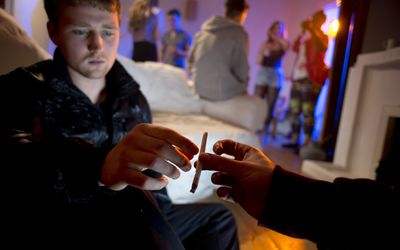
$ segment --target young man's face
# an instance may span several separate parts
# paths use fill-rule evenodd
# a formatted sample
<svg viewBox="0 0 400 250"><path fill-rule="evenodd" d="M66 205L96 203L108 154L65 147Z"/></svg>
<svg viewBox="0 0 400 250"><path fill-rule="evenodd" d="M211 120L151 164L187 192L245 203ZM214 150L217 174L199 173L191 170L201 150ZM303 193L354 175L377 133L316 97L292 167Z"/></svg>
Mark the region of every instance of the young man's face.
<svg viewBox="0 0 400 250"><path fill-rule="evenodd" d="M176 15L173 15L171 14L167 16L168 21L170 25L171 29L176 29L180 28L180 16Z"/></svg>
<svg viewBox="0 0 400 250"><path fill-rule="evenodd" d="M105 77L115 61L119 39L119 21L117 13L88 6L68 6L63 9L59 17L59 25L52 30L50 27L50 34L54 43L59 47L67 64L69 70L84 77L92 79L99 79Z"/></svg>

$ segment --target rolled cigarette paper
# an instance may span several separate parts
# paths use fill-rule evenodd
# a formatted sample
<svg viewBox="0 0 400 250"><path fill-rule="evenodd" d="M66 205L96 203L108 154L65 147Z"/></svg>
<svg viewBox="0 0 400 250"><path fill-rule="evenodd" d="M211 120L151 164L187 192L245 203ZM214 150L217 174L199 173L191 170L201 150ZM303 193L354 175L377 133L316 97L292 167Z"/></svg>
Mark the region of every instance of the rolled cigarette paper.
<svg viewBox="0 0 400 250"><path fill-rule="evenodd" d="M197 162L196 171L192 184L192 186L190 192L195 193L196 190L199 182L200 176L202 169L201 163L199 162ZM204 132L202 139L200 150L200 153L204 153L205 152L206 144L208 133L206 132Z"/></svg>

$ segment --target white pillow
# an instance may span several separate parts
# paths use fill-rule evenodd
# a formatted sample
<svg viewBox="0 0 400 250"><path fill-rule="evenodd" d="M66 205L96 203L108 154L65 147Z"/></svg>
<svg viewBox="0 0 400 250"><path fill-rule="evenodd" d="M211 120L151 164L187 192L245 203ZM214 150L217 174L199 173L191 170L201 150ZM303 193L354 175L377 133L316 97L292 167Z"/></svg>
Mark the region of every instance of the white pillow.
<svg viewBox="0 0 400 250"><path fill-rule="evenodd" d="M135 62L128 58L118 54L117 59L139 84L144 95L148 101L152 111L163 112L186 113L201 113L201 104L198 97L193 88L188 85L188 80L183 69L166 64L155 62Z"/></svg>
<svg viewBox="0 0 400 250"><path fill-rule="evenodd" d="M261 128L266 118L268 111L267 104L264 100L257 96L241 95L232 98L228 100L214 102L205 100L201 100L203 112L211 117L218 119L249 130L254 132Z"/></svg>
<svg viewBox="0 0 400 250"><path fill-rule="evenodd" d="M51 58L51 55L41 47L35 40L30 37L18 23L14 17L4 10L0 8L0 53L1 57L0 64L0 75L11 71L18 67L25 66L29 66L39 61Z"/></svg>

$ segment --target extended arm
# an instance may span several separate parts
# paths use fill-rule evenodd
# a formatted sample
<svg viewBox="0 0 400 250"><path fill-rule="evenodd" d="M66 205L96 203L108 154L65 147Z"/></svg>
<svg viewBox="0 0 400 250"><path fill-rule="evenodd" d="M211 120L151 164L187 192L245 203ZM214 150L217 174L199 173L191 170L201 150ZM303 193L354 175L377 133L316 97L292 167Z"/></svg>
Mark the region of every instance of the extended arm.
<svg viewBox="0 0 400 250"><path fill-rule="evenodd" d="M389 249L397 244L398 232L392 230L400 221L399 206L400 191L372 180L338 178L333 183L309 178L288 171L274 164L261 151L246 145L228 140L218 141L214 146L214 152L219 155L201 154L199 158L204 170L216 170L212 177L212 182L223 186L218 188L218 195L222 197L230 197L241 205L250 215L259 220L260 225L270 228L276 231L293 237L309 239L317 243L319 247L326 249L360 248L365 249ZM224 153L234 156L235 160L219 156Z"/></svg>

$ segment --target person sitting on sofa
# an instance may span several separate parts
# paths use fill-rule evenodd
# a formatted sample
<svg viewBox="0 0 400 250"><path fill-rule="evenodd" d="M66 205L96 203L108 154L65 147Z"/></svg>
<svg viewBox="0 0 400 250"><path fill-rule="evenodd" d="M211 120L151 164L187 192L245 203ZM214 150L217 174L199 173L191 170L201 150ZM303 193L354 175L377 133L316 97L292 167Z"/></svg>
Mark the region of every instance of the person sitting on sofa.
<svg viewBox="0 0 400 250"><path fill-rule="evenodd" d="M249 5L243 0L226 0L225 5L225 17L216 16L212 17L204 22L200 31L195 36L194 42L188 58L188 72L195 85L195 88L200 98L212 101L223 101L239 95L246 94L249 77L248 52L248 35L242 25L246 18Z"/></svg>
<svg viewBox="0 0 400 250"><path fill-rule="evenodd" d="M190 160L199 150L193 142L171 129L150 124L152 118L149 106L138 85L116 59L119 38L120 16L120 2L116 0L44 0L49 21L47 25L50 37L57 46L53 60L42 61L31 66L17 69L0 77L1 92L0 105L2 120L0 127L0 154L4 164L1 194L4 204L2 222L7 229L3 238L32 238L32 241L13 241L13 245L24 244L43 246L49 244L90 244L92 248L111 245L115 248L131 246L143 249L218 249L238 249L235 220L229 210L221 204L206 204L178 205L170 204L167 195L152 195L148 190L162 190L168 183L166 176L176 180L182 171L190 170Z"/></svg>

